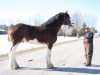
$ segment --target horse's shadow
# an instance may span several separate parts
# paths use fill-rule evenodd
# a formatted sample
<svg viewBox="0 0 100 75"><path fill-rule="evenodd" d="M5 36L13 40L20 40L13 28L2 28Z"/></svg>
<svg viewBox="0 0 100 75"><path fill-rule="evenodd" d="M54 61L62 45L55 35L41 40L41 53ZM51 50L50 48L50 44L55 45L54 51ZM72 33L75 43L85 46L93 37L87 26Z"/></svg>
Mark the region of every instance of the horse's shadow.
<svg viewBox="0 0 100 75"><path fill-rule="evenodd" d="M61 67L57 67L53 70L55 71L68 72L76 73L80 73L93 74L100 74L100 69L94 69L82 68L75 68L67 67L65 68Z"/></svg>
<svg viewBox="0 0 100 75"><path fill-rule="evenodd" d="M85 67L87 68L81 68L67 67L55 67L54 69L40 68L26 67L19 67L21 68L17 70L38 70L51 71L55 71L62 72L66 72L79 73L92 74L100 74L100 69L94 69L92 68L92 69ZM96 67L100 67L100 65L92 65L92 67Z"/></svg>
<svg viewBox="0 0 100 75"><path fill-rule="evenodd" d="M92 67L100 67L100 65L98 65L92 64Z"/></svg>

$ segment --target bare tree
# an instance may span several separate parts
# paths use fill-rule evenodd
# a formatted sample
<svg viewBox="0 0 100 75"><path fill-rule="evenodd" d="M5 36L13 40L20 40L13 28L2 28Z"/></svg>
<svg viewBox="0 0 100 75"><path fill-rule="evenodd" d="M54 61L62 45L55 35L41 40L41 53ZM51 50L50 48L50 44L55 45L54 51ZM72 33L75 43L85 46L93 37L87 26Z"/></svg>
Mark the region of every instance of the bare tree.
<svg viewBox="0 0 100 75"><path fill-rule="evenodd" d="M74 13L72 17L72 22L75 24L73 25L76 31L76 35L79 39L80 36L79 33L82 26L83 20L83 18L81 14L79 13Z"/></svg>
<svg viewBox="0 0 100 75"><path fill-rule="evenodd" d="M96 31L95 27L97 26L96 22L97 24L97 18L96 17L92 15L88 15L86 19L87 25L90 27L91 31L95 33Z"/></svg>
<svg viewBox="0 0 100 75"><path fill-rule="evenodd" d="M34 25L40 25L40 17L35 17L34 20Z"/></svg>
<svg viewBox="0 0 100 75"><path fill-rule="evenodd" d="M66 25L62 25L61 29L63 33L63 36L66 37L66 31L68 30L68 26Z"/></svg>
<svg viewBox="0 0 100 75"><path fill-rule="evenodd" d="M34 25L38 25L37 26L41 25L44 21L44 16L38 15L37 14L34 18Z"/></svg>
<svg viewBox="0 0 100 75"><path fill-rule="evenodd" d="M93 15L88 15L86 19L86 21L87 25L91 27L95 27L96 26L97 18Z"/></svg>

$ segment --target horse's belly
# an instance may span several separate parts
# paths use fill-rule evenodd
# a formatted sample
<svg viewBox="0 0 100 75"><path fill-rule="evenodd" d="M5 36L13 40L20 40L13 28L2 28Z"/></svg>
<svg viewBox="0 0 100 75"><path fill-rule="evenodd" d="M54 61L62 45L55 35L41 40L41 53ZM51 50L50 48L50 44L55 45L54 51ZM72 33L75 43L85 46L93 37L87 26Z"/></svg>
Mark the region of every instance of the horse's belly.
<svg viewBox="0 0 100 75"><path fill-rule="evenodd" d="M33 44L40 44L40 41L39 43L37 39L30 40L26 40L26 38L23 38L22 42L25 42Z"/></svg>

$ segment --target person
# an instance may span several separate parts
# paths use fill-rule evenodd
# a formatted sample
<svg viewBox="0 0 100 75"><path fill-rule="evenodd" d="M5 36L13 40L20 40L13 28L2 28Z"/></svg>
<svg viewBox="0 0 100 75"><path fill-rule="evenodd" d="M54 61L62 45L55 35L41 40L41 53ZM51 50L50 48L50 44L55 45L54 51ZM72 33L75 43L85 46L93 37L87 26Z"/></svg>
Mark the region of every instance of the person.
<svg viewBox="0 0 100 75"><path fill-rule="evenodd" d="M89 27L85 27L84 30L85 34L84 35L84 42L85 54L86 62L84 63L86 67L87 66L91 66L92 57L93 53L93 39L94 35L93 32L90 31Z"/></svg>

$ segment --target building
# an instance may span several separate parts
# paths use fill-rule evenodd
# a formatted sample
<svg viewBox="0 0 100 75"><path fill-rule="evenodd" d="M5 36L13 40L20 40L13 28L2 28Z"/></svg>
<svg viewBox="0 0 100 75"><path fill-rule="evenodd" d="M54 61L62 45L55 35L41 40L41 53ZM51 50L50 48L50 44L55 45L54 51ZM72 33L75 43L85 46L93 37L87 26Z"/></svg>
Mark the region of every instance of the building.
<svg viewBox="0 0 100 75"><path fill-rule="evenodd" d="M0 30L0 35L3 35L8 33L4 30Z"/></svg>

